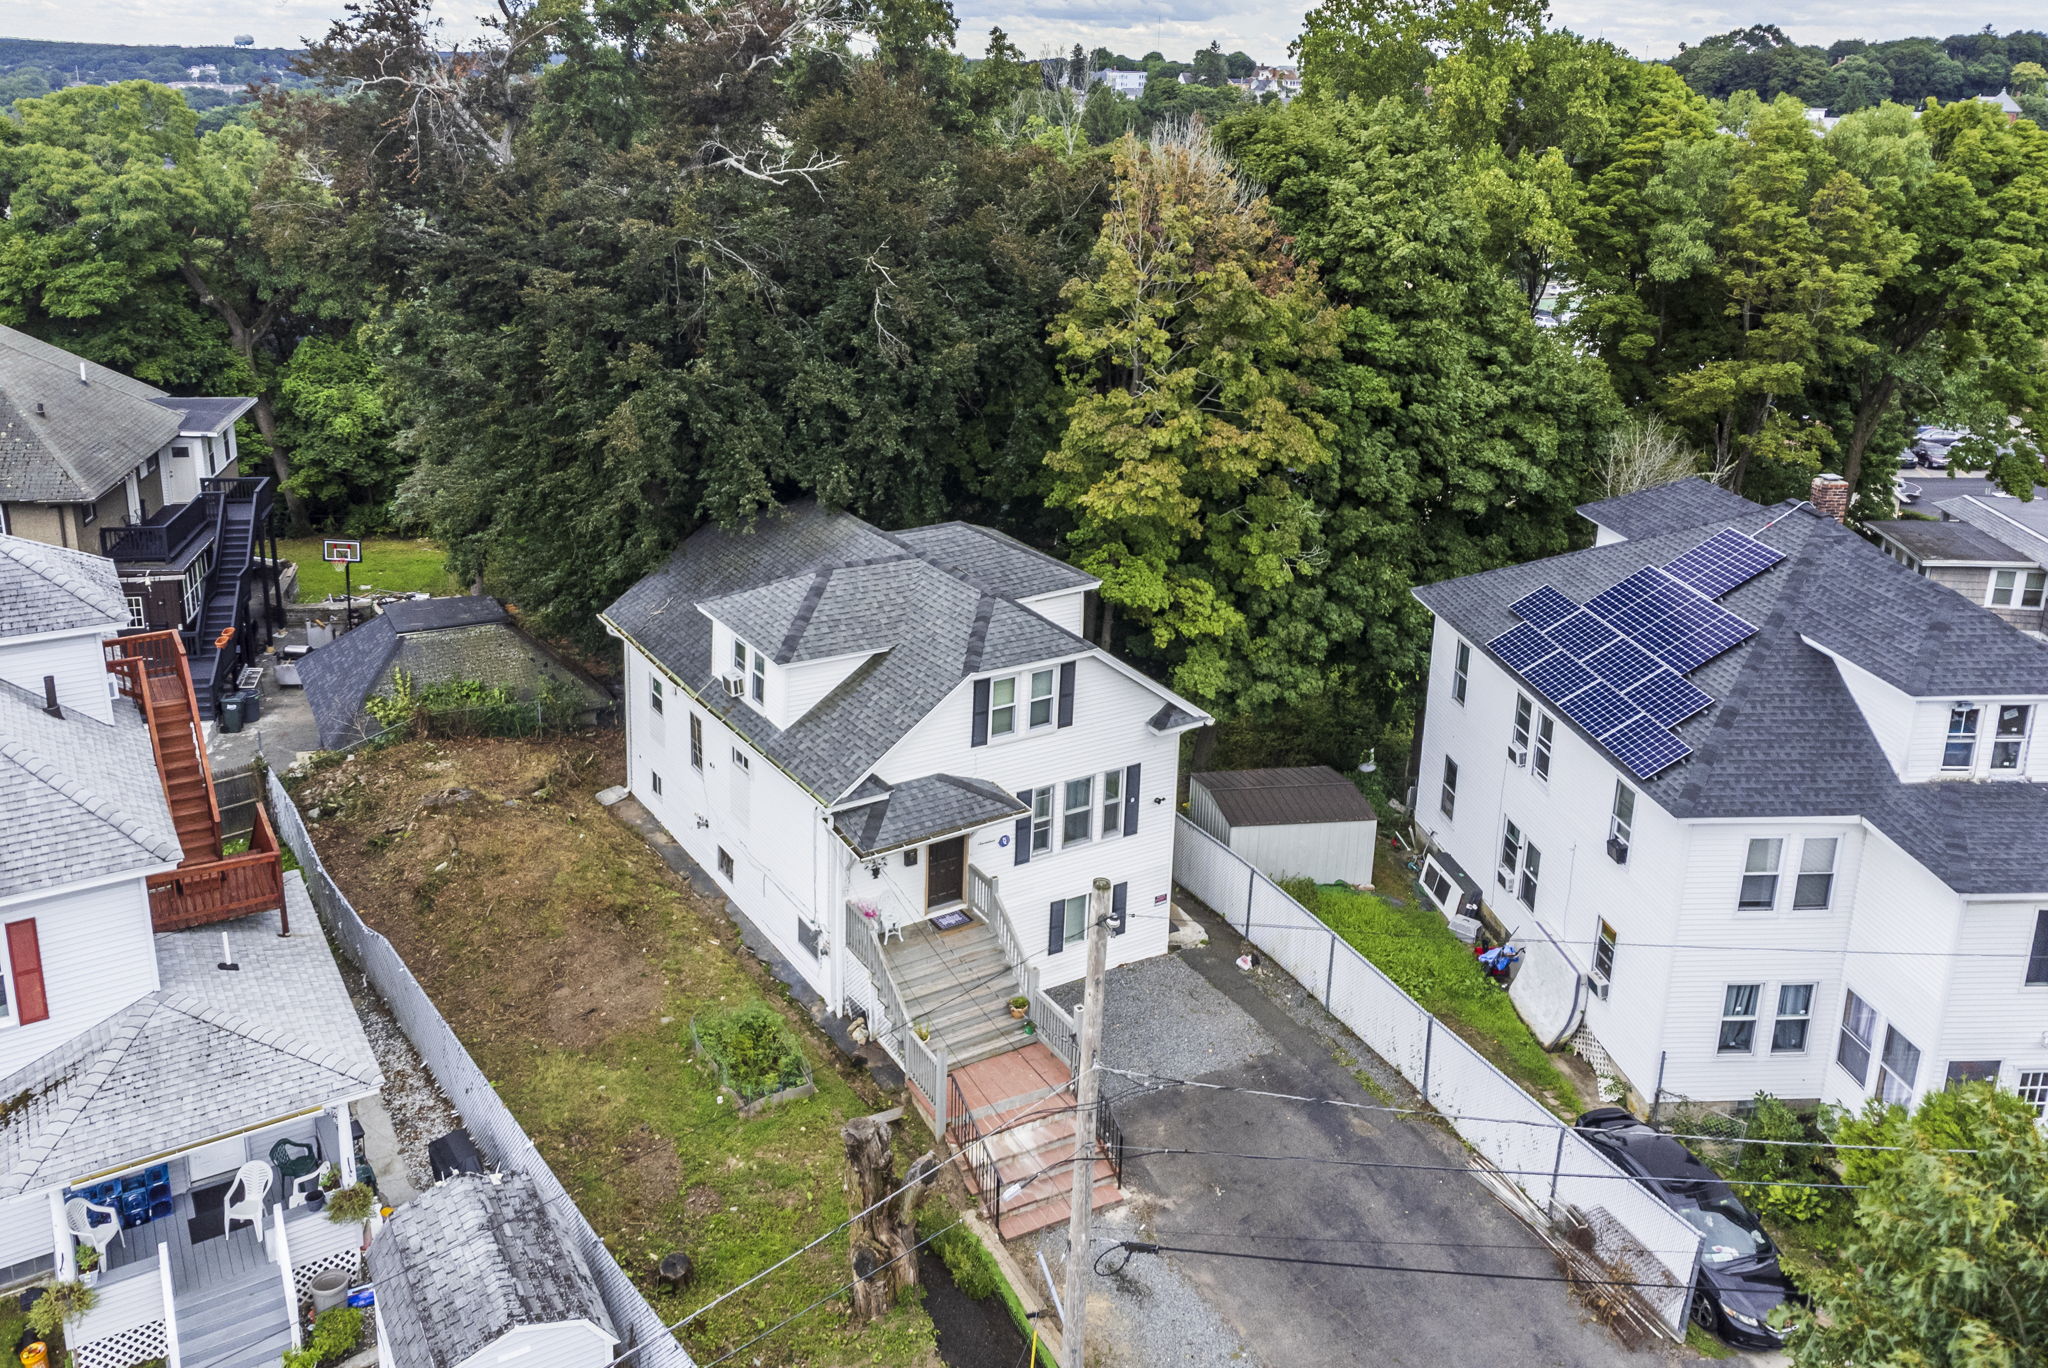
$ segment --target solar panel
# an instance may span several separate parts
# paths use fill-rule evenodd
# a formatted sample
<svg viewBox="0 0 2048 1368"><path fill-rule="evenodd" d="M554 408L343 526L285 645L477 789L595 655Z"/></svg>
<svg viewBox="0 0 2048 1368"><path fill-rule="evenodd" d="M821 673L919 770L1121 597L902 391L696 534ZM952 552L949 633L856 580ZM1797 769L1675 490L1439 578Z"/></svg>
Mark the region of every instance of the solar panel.
<svg viewBox="0 0 2048 1368"><path fill-rule="evenodd" d="M1614 629L1599 617L1585 610L1578 610L1549 629L1548 634L1563 650L1582 661L1616 640L1618 635Z"/></svg>
<svg viewBox="0 0 2048 1368"><path fill-rule="evenodd" d="M1782 553L1744 534L1730 530L1718 534L1672 561L1666 568L1672 576L1691 585L1709 597L1718 597L1756 577L1785 558Z"/></svg>
<svg viewBox="0 0 2048 1368"><path fill-rule="evenodd" d="M1661 667L1658 659L1627 638L1617 638L1615 642L1589 658L1586 663L1602 680L1619 689L1626 690Z"/></svg>
<svg viewBox="0 0 2048 1368"><path fill-rule="evenodd" d="M1655 590L1675 583L1663 571L1655 567L1645 567L1589 601L1587 607L1604 618L1611 620L1618 611L1636 602Z"/></svg>
<svg viewBox="0 0 2048 1368"><path fill-rule="evenodd" d="M1631 772L1645 779L1652 777L1691 754L1688 746L1647 716L1639 715L1604 738L1603 743Z"/></svg>
<svg viewBox="0 0 2048 1368"><path fill-rule="evenodd" d="M1547 628L1578 611L1578 605L1551 586L1545 585L1509 605L1518 616L1540 628Z"/></svg>
<svg viewBox="0 0 2048 1368"><path fill-rule="evenodd" d="M1695 597L1694 601L1679 607L1633 634L1637 642L1680 673L1691 670L1747 639L1756 631L1749 623L1714 603Z"/></svg>
<svg viewBox="0 0 2048 1368"><path fill-rule="evenodd" d="M1668 669L1661 669L1625 691L1627 698L1639 707L1654 721L1666 727L1674 726L1697 713L1712 703L1712 698L1685 679Z"/></svg>
<svg viewBox="0 0 2048 1368"><path fill-rule="evenodd" d="M1642 716L1640 710L1608 684L1596 682L1583 690L1557 703L1559 710L1583 727L1596 738L1602 737L1633 718Z"/></svg>
<svg viewBox="0 0 2048 1368"><path fill-rule="evenodd" d="M1544 659L1524 672L1528 682L1553 701L1563 699L1594 683L1595 677L1592 672L1563 652L1558 652Z"/></svg>
<svg viewBox="0 0 2048 1368"><path fill-rule="evenodd" d="M1654 651L1645 634L1671 618L1696 606L1713 606L1695 592L1673 581L1651 587L1631 602L1617 608L1609 617L1610 624L1623 634Z"/></svg>
<svg viewBox="0 0 2048 1368"><path fill-rule="evenodd" d="M1514 671L1526 673L1528 667L1556 650L1555 645L1543 632L1525 622L1494 638L1488 645L1498 657Z"/></svg>

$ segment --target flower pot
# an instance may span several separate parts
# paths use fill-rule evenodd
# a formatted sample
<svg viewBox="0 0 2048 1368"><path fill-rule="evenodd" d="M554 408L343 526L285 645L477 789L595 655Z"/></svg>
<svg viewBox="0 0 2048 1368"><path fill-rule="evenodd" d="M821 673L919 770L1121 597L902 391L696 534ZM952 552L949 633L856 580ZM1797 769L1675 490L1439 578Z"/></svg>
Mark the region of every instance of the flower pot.
<svg viewBox="0 0 2048 1368"><path fill-rule="evenodd" d="M1010 1014L1013 1019L1020 1020L1025 1019L1028 1013L1028 1007L1016 1007L1014 1006L1010 1008Z"/></svg>
<svg viewBox="0 0 2048 1368"><path fill-rule="evenodd" d="M95 1287L100 1278L100 1270L96 1268L91 1270L80 1270L78 1274L78 1281L85 1287Z"/></svg>
<svg viewBox="0 0 2048 1368"><path fill-rule="evenodd" d="M316 1314L340 1306L345 1301L350 1282L349 1274L341 1270L326 1270L315 1276L309 1284L308 1290Z"/></svg>

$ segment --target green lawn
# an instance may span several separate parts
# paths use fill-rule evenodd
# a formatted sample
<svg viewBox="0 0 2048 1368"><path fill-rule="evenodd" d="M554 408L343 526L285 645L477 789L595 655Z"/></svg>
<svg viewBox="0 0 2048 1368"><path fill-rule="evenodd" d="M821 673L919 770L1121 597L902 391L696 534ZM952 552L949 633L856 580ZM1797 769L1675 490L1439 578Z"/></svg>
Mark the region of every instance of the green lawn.
<svg viewBox="0 0 2048 1368"><path fill-rule="evenodd" d="M354 592L427 592L439 595L463 593L465 587L446 570L444 548L428 539L372 538L362 540L363 560L352 567L350 578ZM279 541L280 556L298 566L299 577L296 595L297 602L316 602L343 591L341 567L322 561L323 538L305 538Z"/></svg>
<svg viewBox="0 0 2048 1368"><path fill-rule="evenodd" d="M1584 1109L1576 1089L1516 1013L1506 993L1486 981L1474 963L1470 948L1451 932L1442 917L1413 898L1405 908L1394 908L1379 897L1343 886L1312 886L1312 910L1347 942L1360 951L1426 1009L1468 1041L1499 1068L1561 1115L1574 1116ZM1300 900L1305 892L1301 881L1290 881L1286 888Z"/></svg>

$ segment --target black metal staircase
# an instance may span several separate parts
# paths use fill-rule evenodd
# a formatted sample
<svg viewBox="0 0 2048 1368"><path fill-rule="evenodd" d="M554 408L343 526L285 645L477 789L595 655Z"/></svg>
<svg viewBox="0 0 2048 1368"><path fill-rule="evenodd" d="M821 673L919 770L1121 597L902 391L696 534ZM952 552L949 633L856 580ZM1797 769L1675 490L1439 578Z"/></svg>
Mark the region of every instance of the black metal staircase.
<svg viewBox="0 0 2048 1368"><path fill-rule="evenodd" d="M200 714L211 720L220 700L233 686L237 671L252 658L255 643L251 641L246 609L258 538L269 517L273 500L271 480L265 477L215 477L202 481L202 497L213 505L215 517L212 564L208 574L204 604L194 625L189 653Z"/></svg>

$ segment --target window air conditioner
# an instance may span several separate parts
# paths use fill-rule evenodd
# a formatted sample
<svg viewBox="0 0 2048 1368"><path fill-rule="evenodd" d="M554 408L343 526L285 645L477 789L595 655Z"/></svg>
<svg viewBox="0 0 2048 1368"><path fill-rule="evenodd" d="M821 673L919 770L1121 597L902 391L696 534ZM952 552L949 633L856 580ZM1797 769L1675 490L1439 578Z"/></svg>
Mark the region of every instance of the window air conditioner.
<svg viewBox="0 0 2048 1368"><path fill-rule="evenodd" d="M1611 985L1609 980L1589 975L1588 982L1593 995L1604 1001L1608 999Z"/></svg>
<svg viewBox="0 0 2048 1368"><path fill-rule="evenodd" d="M743 698L746 690L746 677L743 672L736 670L728 670L720 676L728 695L733 698Z"/></svg>
<svg viewBox="0 0 2048 1368"><path fill-rule="evenodd" d="M1618 864L1624 864L1628 861L1629 848L1628 844L1615 837L1610 836L1606 844L1607 852L1612 860Z"/></svg>
<svg viewBox="0 0 2048 1368"><path fill-rule="evenodd" d="M1510 762L1514 765L1520 767L1527 767L1529 752L1527 747L1511 745L1508 753Z"/></svg>

